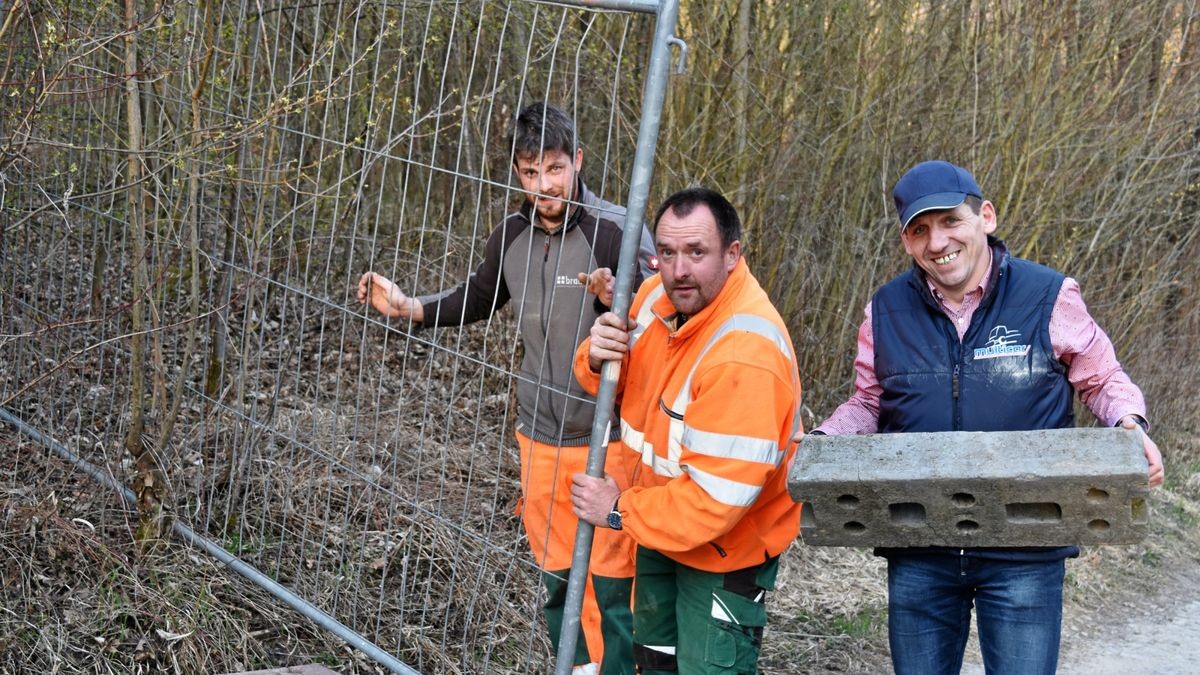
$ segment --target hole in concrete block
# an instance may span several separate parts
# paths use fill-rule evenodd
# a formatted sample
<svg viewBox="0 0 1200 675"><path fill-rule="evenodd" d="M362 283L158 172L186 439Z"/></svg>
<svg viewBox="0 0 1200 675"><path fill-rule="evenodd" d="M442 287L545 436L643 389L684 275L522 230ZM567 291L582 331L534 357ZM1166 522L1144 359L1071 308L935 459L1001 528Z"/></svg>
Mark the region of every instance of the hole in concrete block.
<svg viewBox="0 0 1200 675"><path fill-rule="evenodd" d="M1135 524L1148 524L1149 512L1146 501L1141 498L1133 498L1131 501L1131 521Z"/></svg>
<svg viewBox="0 0 1200 675"><path fill-rule="evenodd" d="M801 521L801 529L804 530L815 529L817 523L812 505L809 501L802 504Z"/></svg>
<svg viewBox="0 0 1200 675"><path fill-rule="evenodd" d="M979 528L979 523L969 519L965 519L958 522L956 526L959 531L965 533L971 533L977 531Z"/></svg>
<svg viewBox="0 0 1200 675"><path fill-rule="evenodd" d="M849 509L853 509L858 506L860 501L858 497L849 494L845 494L837 497L837 503L843 507Z"/></svg>
<svg viewBox="0 0 1200 675"><path fill-rule="evenodd" d="M860 522L854 521L850 521L844 524L844 529L851 534L860 534L866 531L866 526Z"/></svg>
<svg viewBox="0 0 1200 675"><path fill-rule="evenodd" d="M919 526L926 524L926 511L924 506L919 503L894 503L889 505L890 518L893 523L904 526Z"/></svg>
<svg viewBox="0 0 1200 675"><path fill-rule="evenodd" d="M1086 498L1089 502L1097 503L1102 502L1108 499L1109 493L1105 490L1092 487L1087 491Z"/></svg>
<svg viewBox="0 0 1200 675"><path fill-rule="evenodd" d="M1088 523L1087 527L1090 530L1099 532L1108 530L1111 527L1107 520L1100 519L1094 519Z"/></svg>
<svg viewBox="0 0 1200 675"><path fill-rule="evenodd" d="M976 502L976 498L971 494L963 492L955 493L951 498L952 503L957 507L964 508L973 506Z"/></svg>
<svg viewBox="0 0 1200 675"><path fill-rule="evenodd" d="M1055 523L1062 521L1062 509L1057 503L1008 503L1005 508L1008 522L1015 524Z"/></svg>

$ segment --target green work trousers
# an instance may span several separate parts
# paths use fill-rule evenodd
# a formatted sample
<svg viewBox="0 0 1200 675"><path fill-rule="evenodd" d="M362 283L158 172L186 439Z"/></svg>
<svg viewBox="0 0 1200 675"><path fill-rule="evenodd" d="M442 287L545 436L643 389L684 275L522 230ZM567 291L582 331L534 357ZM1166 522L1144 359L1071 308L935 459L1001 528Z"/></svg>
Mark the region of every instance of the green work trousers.
<svg viewBox="0 0 1200 675"><path fill-rule="evenodd" d="M659 553L639 546L637 550L633 626L634 654L640 672L646 675L662 673L711 674L755 674L766 619L765 600L766 592L773 589L778 569L778 556L766 559L761 565L725 573L706 572L678 563Z"/></svg>
<svg viewBox="0 0 1200 675"><path fill-rule="evenodd" d="M633 582L633 578L613 578L594 575L589 576L599 610L601 639L605 642L599 675L630 675L634 672L632 648L630 599ZM543 571L542 578L548 594L544 609L552 644L557 654L570 569L551 572ZM574 664L579 665L594 662L597 645L588 645L582 625L576 644Z"/></svg>

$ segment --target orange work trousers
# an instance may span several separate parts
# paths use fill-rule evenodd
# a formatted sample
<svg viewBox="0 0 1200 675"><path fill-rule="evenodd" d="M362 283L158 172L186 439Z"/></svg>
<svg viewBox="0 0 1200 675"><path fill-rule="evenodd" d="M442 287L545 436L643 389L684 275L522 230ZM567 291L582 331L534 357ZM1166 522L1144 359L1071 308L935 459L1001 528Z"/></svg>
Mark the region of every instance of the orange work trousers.
<svg viewBox="0 0 1200 675"><path fill-rule="evenodd" d="M571 566L578 522L578 518L573 514L570 499L571 477L586 470L588 447L562 447L537 442L522 434L515 433L520 449L522 498L518 508L535 561L545 571L568 570ZM605 608L598 606L592 575L610 578L633 578L636 547L632 539L624 533L604 527L595 527L587 581L581 615L581 625L591 661L602 662L604 641L601 626ZM613 477L623 492L630 484L621 456L622 448L620 441L610 442L605 464L605 472ZM628 612L630 607L616 608Z"/></svg>

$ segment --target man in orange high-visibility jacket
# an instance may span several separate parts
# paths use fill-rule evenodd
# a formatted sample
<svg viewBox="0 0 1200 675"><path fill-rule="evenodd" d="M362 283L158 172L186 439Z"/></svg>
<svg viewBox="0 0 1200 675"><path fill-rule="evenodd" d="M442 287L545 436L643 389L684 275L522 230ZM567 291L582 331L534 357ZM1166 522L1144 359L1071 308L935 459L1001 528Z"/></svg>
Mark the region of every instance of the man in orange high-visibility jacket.
<svg viewBox="0 0 1200 675"><path fill-rule="evenodd" d="M655 243L660 273L643 283L632 304L629 322L610 311L600 316L575 354L575 376L586 391L597 392L602 361L621 360L618 394L623 457L632 487L622 493L611 475L601 479L576 473L571 490L574 513L595 526L624 530L638 545L634 589L634 655L641 673L755 673L765 619L764 598L774 585L779 556L798 535L800 510L786 490L786 469L796 448L789 440L799 425L800 386L792 343L784 323L741 256L741 226L734 208L720 193L696 187L671 195L655 217Z"/></svg>

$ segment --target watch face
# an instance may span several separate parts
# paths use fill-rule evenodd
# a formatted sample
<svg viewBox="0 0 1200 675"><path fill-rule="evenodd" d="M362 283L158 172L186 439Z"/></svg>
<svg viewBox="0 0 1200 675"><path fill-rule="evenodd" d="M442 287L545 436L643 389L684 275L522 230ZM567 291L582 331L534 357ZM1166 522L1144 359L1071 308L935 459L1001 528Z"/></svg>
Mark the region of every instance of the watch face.
<svg viewBox="0 0 1200 675"><path fill-rule="evenodd" d="M610 528L616 530L622 530L622 518L620 512L616 511L611 511L607 517L607 523Z"/></svg>

